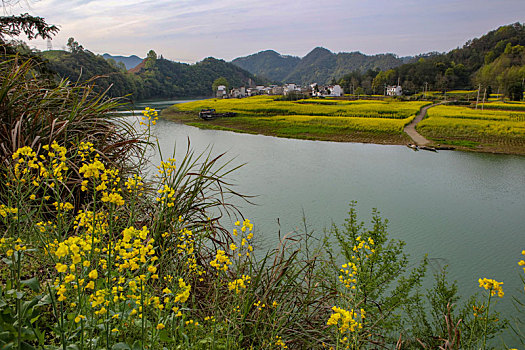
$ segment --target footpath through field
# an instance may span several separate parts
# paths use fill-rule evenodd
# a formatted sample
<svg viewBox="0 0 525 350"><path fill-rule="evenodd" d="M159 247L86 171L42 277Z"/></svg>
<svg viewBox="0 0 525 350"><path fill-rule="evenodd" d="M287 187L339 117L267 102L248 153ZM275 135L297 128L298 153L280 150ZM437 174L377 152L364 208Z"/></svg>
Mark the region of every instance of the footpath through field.
<svg viewBox="0 0 525 350"><path fill-rule="evenodd" d="M441 103L433 104L422 108L420 112L413 121L409 124L405 126L404 131L406 133L410 136L416 146L423 146L427 145L431 142L425 138L417 132L415 128L418 123L424 118L426 114L428 109L435 106L443 103L442 101Z"/></svg>

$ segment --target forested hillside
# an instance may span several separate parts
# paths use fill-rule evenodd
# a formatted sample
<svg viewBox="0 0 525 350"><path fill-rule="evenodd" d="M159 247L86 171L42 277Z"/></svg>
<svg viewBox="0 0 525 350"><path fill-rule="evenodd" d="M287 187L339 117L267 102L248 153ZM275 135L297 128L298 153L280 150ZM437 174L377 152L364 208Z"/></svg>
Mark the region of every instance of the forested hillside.
<svg viewBox="0 0 525 350"><path fill-rule="evenodd" d="M376 86L380 86L384 83L393 84L397 82L399 78L405 92L410 93L423 90L427 83L427 90L445 90L478 88L480 81L484 87L495 93L499 91L508 95L509 85L516 84L516 80L523 80L517 76L513 77L514 82L510 82L507 78L499 78L493 74L484 74L481 80L476 79L480 70L487 72L487 66L492 65L513 46L520 45L525 45L525 25L519 23L503 26L486 34L481 37L470 40L461 47L446 53L429 55L426 57L422 56L415 62L396 67L387 78L384 73L380 80L376 82ZM351 77L346 77L346 81L350 81Z"/></svg>
<svg viewBox="0 0 525 350"><path fill-rule="evenodd" d="M336 54L322 47L317 47L304 57L300 58L293 56L284 56L272 50L263 51L249 56L237 58L231 62L242 68L258 76L263 76L278 82L305 84L316 82L322 84L329 83L353 71L357 71L364 72L370 69L375 70L384 70L397 67L411 58L399 58L393 54L382 54L370 56L357 52L346 53L346 52Z"/></svg>
<svg viewBox="0 0 525 350"><path fill-rule="evenodd" d="M49 69L57 73L57 78L66 78L72 81L84 81L97 78L97 90L105 90L109 88L109 96L121 96L128 95L133 99L163 98L201 96L211 96L213 80L223 76L231 87L243 86L248 84L250 80L254 83L265 83L266 81L255 77L248 72L230 63L213 58L207 58L195 64L180 63L157 57L154 51L150 51L146 60L132 72L127 71L122 64L118 64L112 60L108 60L85 49L73 40L68 46L70 51L46 51L41 53Z"/></svg>
<svg viewBox="0 0 525 350"><path fill-rule="evenodd" d="M282 55L272 50L266 50L249 56L237 58L232 61L232 63L248 71L257 76L262 76L276 82L281 82L285 80L288 75L292 72L301 60L299 57Z"/></svg>

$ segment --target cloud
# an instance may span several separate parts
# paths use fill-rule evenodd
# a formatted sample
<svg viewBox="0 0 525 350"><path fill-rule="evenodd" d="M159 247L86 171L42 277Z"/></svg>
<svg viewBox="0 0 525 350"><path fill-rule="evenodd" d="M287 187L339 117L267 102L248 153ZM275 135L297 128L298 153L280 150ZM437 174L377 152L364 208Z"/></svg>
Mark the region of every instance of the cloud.
<svg viewBox="0 0 525 350"><path fill-rule="evenodd" d="M461 45L472 35L479 35L500 25L515 22L516 14L525 13L525 3L521 0L506 0L504 7L498 1L472 0L443 0L439 2L427 0L386 0L364 1L351 0L315 1L310 0L296 1L268 0L264 1L212 0L67 0L41 0L31 4L31 14L44 17L50 23L60 25L61 31L54 41L55 46L64 45L70 35L92 51L143 55L152 48L169 58L194 61L210 56L229 59L269 48L273 48L284 54L304 55L315 46L325 46L335 51L362 51L368 53L392 52L404 55L436 50L441 51Z"/></svg>

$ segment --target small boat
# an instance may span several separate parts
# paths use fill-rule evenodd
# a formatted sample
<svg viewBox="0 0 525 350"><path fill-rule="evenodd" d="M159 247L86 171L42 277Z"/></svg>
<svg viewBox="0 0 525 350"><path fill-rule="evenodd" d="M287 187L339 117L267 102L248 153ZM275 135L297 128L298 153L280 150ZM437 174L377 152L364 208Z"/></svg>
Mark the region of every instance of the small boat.
<svg viewBox="0 0 525 350"><path fill-rule="evenodd" d="M437 150L433 147L424 146L420 146L419 148L425 150L435 152L437 153Z"/></svg>
<svg viewBox="0 0 525 350"><path fill-rule="evenodd" d="M207 120L211 120L220 117L232 117L236 116L236 113L231 112L221 113L216 113L215 109L202 109L199 113L199 117L202 119Z"/></svg>
<svg viewBox="0 0 525 350"><path fill-rule="evenodd" d="M419 147L417 145L409 143L408 145L407 143L407 147L408 147L414 150L414 151L418 151L419 149Z"/></svg>

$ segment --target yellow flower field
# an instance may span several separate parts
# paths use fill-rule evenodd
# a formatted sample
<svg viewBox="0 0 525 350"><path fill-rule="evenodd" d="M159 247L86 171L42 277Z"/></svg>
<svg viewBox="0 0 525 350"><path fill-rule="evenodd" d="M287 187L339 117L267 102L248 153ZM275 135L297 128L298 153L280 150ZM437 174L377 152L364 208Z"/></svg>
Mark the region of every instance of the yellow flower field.
<svg viewBox="0 0 525 350"><path fill-rule="evenodd" d="M437 135L459 137L494 136L501 137L512 137L525 138L525 113L494 110L483 110L460 106L437 106L432 108L428 112L428 118L419 123L418 128L421 132L435 137Z"/></svg>
<svg viewBox="0 0 525 350"><path fill-rule="evenodd" d="M359 100L355 101L322 99L308 99L296 101L280 101L276 100L277 96L256 96L254 97L239 99L211 99L180 104L175 107L181 111L199 111L203 109L213 108L218 112L235 112L243 116L294 115L327 116L349 117L360 118L372 118L405 119L414 115L424 106L429 102L407 102L372 100Z"/></svg>

